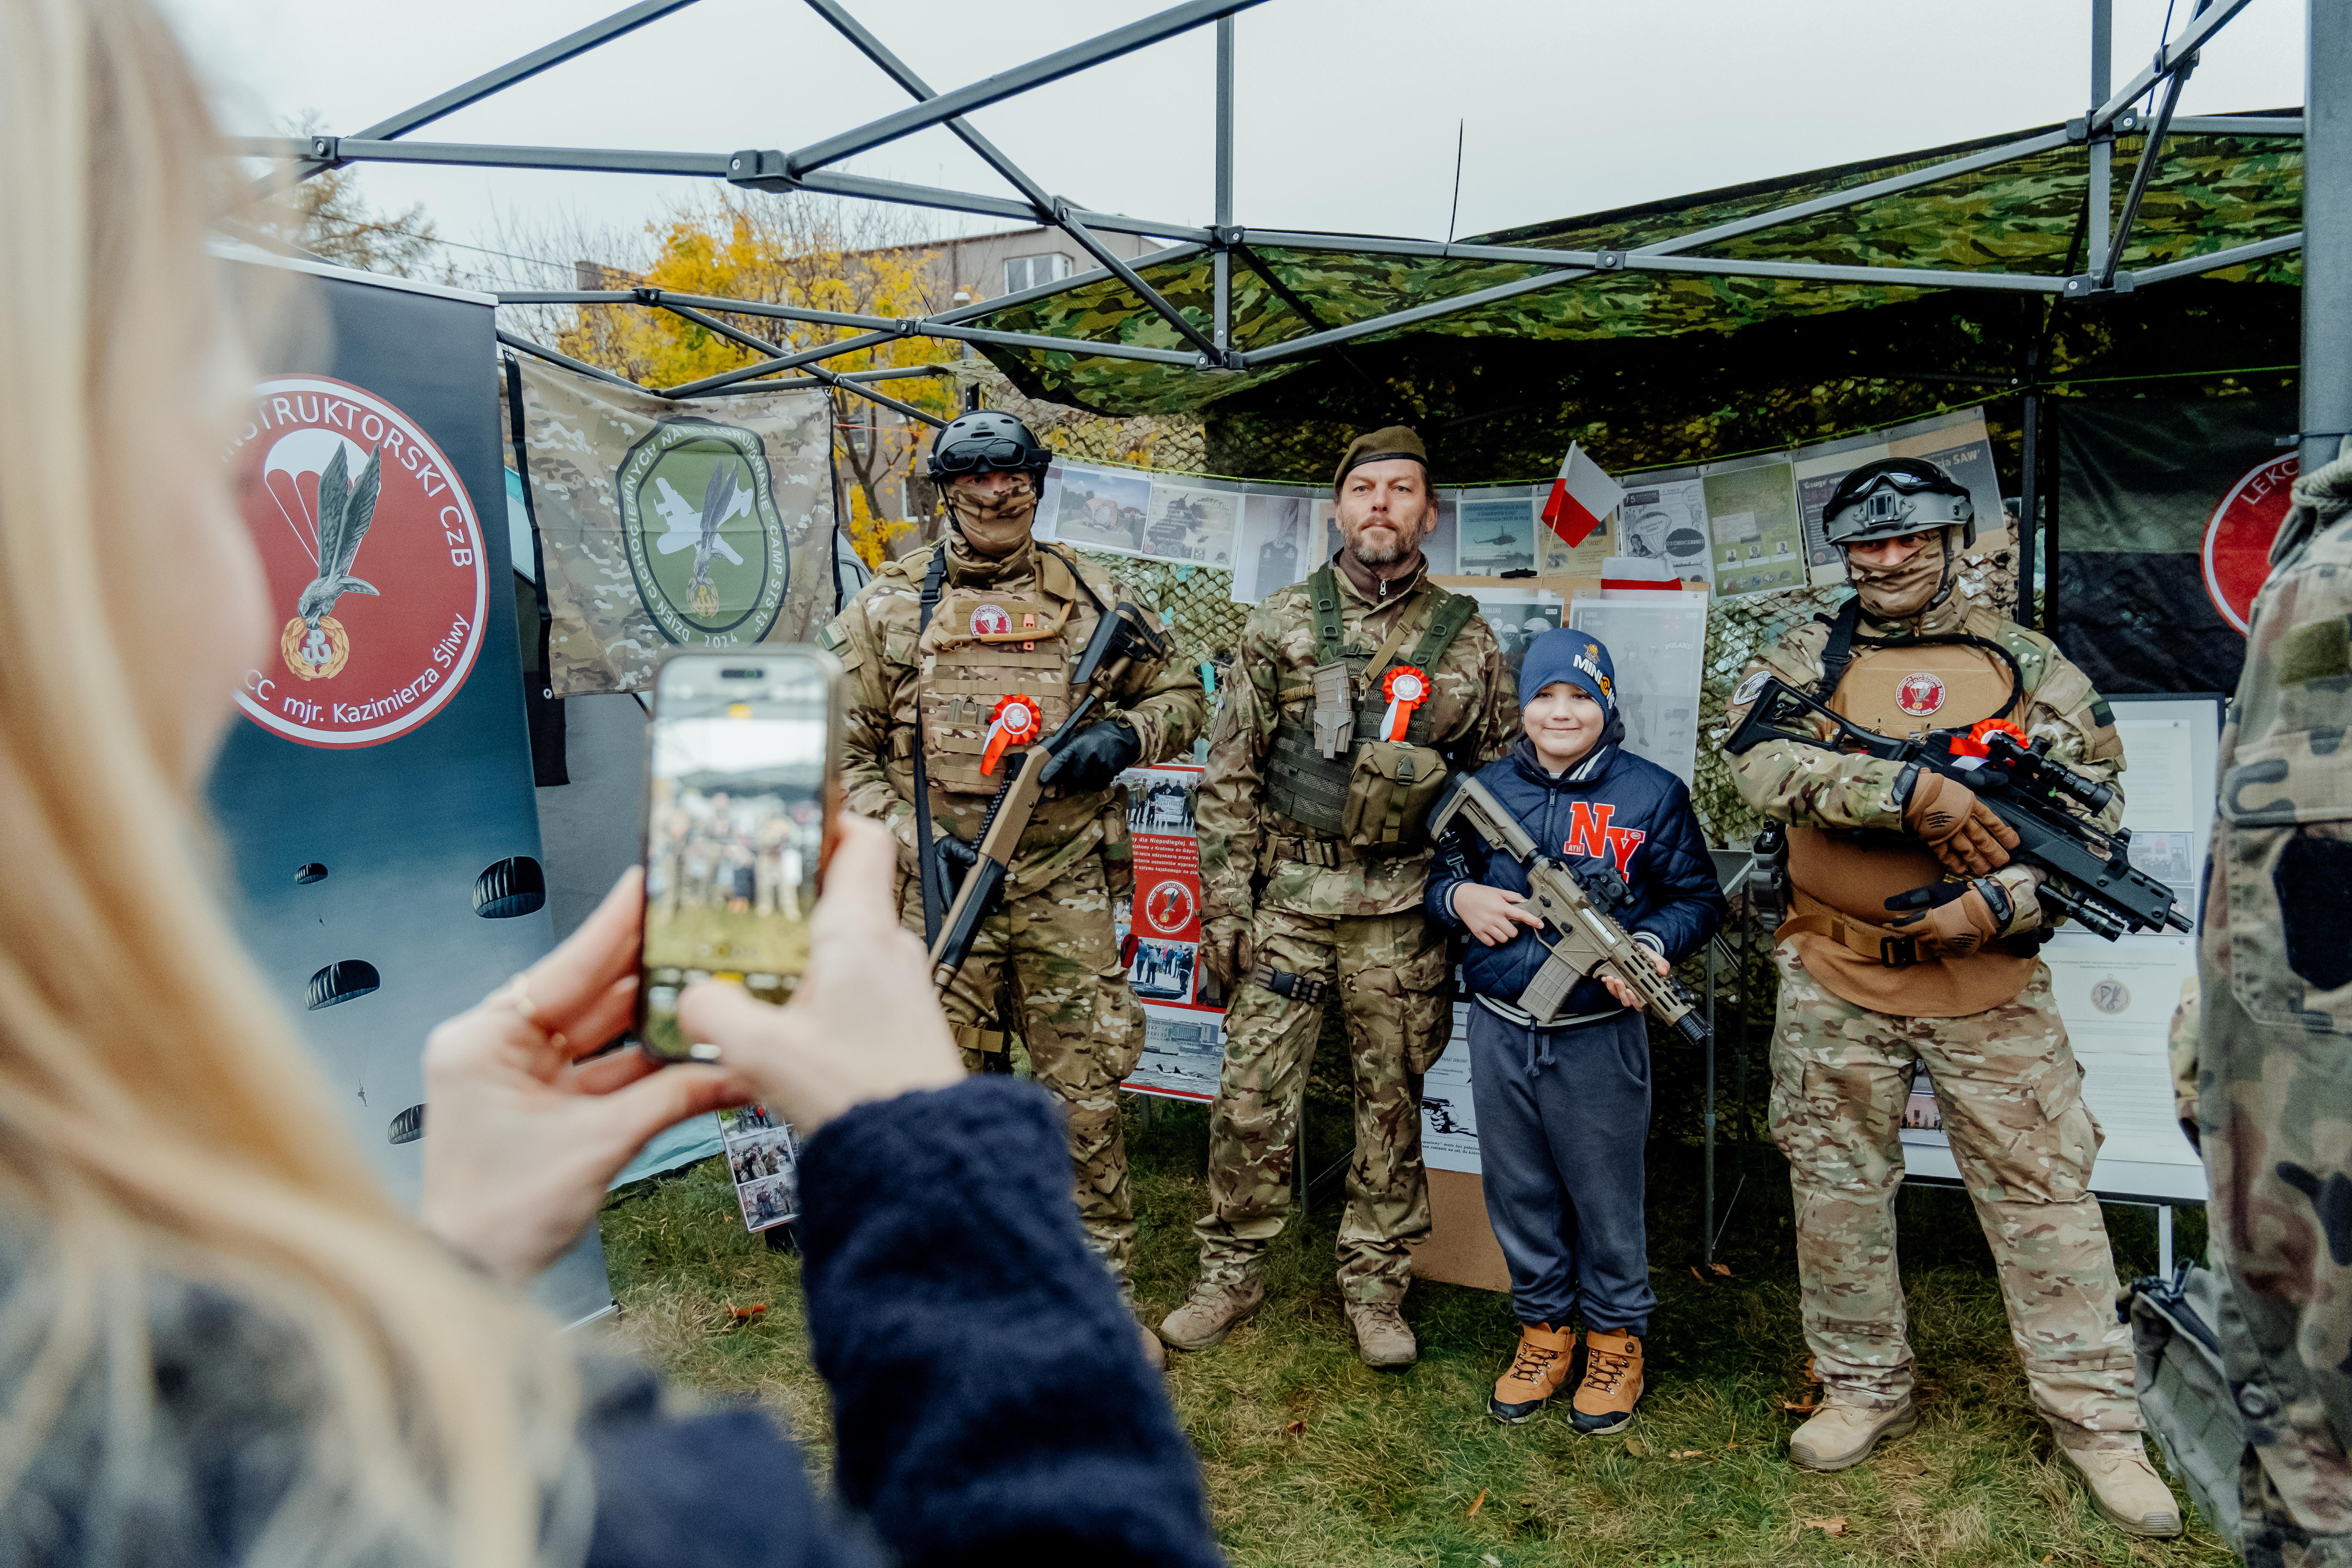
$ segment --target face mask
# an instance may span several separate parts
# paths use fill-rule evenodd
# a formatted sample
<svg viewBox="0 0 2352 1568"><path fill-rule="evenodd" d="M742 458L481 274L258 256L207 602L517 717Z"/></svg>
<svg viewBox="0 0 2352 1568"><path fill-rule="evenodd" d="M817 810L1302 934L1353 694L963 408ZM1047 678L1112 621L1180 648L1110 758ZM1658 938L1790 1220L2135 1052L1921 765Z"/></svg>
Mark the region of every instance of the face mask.
<svg viewBox="0 0 2352 1568"><path fill-rule="evenodd" d="M1038 499L1033 488L1024 488L985 498L964 487L955 485L949 489L949 503L952 515L968 545L977 553L993 560L1011 553L1030 538L1033 517Z"/></svg>
<svg viewBox="0 0 2352 1568"><path fill-rule="evenodd" d="M1875 618L1895 620L1910 618L1925 612L1936 600L1944 584L1947 563L1945 532L1940 530L1911 557L1892 568L1864 565L1848 551L1845 568L1864 611Z"/></svg>

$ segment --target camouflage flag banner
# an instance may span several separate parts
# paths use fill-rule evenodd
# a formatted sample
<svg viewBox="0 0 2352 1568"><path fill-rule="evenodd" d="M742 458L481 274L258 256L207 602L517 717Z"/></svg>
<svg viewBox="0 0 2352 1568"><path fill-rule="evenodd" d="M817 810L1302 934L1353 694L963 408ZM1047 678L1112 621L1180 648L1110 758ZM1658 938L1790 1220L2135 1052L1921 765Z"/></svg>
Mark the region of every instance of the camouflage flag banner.
<svg viewBox="0 0 2352 1568"><path fill-rule="evenodd" d="M832 415L828 395L816 389L680 403L637 394L527 358L521 362L526 493L541 544L551 614L548 675L555 698L635 691L648 686L656 660L667 647L807 641L835 609L835 506L831 470Z"/></svg>

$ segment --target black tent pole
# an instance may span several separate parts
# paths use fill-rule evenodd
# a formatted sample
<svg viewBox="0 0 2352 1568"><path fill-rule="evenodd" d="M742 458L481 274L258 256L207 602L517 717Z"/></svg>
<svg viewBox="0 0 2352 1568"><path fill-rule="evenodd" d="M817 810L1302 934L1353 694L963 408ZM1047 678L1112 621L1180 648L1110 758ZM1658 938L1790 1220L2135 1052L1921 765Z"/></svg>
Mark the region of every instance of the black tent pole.
<svg viewBox="0 0 2352 1568"><path fill-rule="evenodd" d="M2310 0L2307 14L2302 311L2301 471L2307 474L2339 456L2344 433L2352 429L2352 10L2336 0Z"/></svg>

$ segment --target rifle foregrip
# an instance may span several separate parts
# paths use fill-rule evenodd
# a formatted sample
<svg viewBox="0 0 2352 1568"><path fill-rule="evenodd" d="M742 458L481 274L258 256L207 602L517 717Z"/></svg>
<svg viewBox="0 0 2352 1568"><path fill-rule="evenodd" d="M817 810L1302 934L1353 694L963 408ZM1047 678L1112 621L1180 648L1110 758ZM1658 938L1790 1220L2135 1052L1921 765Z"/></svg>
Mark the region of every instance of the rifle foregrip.
<svg viewBox="0 0 2352 1568"><path fill-rule="evenodd" d="M1006 868L995 862L982 859L969 871L944 922L940 940L931 954L933 985L944 992L968 957L981 924L1003 885Z"/></svg>

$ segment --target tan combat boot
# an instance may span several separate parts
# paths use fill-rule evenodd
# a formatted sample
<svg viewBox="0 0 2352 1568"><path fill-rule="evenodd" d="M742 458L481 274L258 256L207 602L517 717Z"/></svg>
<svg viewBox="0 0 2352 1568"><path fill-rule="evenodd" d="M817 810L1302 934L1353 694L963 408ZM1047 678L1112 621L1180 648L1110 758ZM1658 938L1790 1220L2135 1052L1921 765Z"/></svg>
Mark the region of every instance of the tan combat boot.
<svg viewBox="0 0 2352 1568"><path fill-rule="evenodd" d="M1589 1331L1586 1335L1587 1359L1584 1375L1571 1402L1571 1426L1583 1435L1608 1435L1626 1427L1644 1390L1643 1347L1638 1336Z"/></svg>
<svg viewBox="0 0 2352 1568"><path fill-rule="evenodd" d="M1349 1302L1345 1310L1358 1341L1360 1355L1366 1364L1377 1368L1393 1368L1412 1364L1417 1359L1417 1342L1411 1330L1402 1321L1398 1303L1360 1304Z"/></svg>
<svg viewBox="0 0 2352 1568"><path fill-rule="evenodd" d="M1164 1371L1166 1363L1165 1348L1155 1332L1148 1326L1139 1324L1143 1356L1148 1365L1156 1370Z"/></svg>
<svg viewBox="0 0 2352 1568"><path fill-rule="evenodd" d="M1183 1304L1162 1320L1157 1334L1169 1346L1185 1352L1203 1351L1223 1342L1235 1325L1250 1315L1264 1300L1264 1285L1254 1278L1236 1284L1196 1281Z"/></svg>
<svg viewBox="0 0 2352 1568"><path fill-rule="evenodd" d="M1820 1409L1791 1436L1789 1457L1798 1467L1819 1471L1834 1471L1852 1467L1867 1457L1878 1442L1904 1436L1915 1428L1918 1418L1910 1395L1892 1407L1873 1407L1825 1395Z"/></svg>
<svg viewBox="0 0 2352 1568"><path fill-rule="evenodd" d="M1549 1325L1524 1325L1510 1366L1497 1380L1486 1411L1497 1422L1521 1425L1537 1413L1565 1382L1570 1369L1575 1340L1574 1330L1552 1330Z"/></svg>
<svg viewBox="0 0 2352 1568"><path fill-rule="evenodd" d="M2062 1447L2060 1450L2083 1477L2100 1512L2117 1528L2136 1536L2168 1538L2182 1533L2182 1518L2174 1497L2147 1460L2143 1447L2136 1444L2131 1447L2079 1449Z"/></svg>

